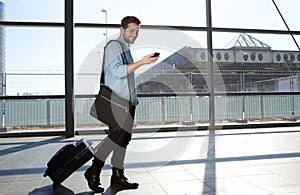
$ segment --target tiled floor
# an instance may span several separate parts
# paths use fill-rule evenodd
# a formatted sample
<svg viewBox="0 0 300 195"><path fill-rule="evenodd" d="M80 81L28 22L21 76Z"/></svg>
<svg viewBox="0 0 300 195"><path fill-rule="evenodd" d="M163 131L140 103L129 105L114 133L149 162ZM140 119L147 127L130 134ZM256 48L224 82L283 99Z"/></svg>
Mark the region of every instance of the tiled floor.
<svg viewBox="0 0 300 195"><path fill-rule="evenodd" d="M191 194L282 194L300 194L300 127L287 127L285 128L229 130L215 131L200 131L157 133L135 133L128 149L126 160L126 174L129 179L140 183L140 187L136 190L121 191L116 194L138 194L149 195L178 194L182 195ZM89 189L83 176L84 172L92 161L89 162L72 175L55 190L52 189L52 181L47 177L43 177L47 162L56 151L68 142L77 140L83 137L94 142L94 147L105 135L84 135L69 139L61 137L44 137L0 138L0 194L22 195L26 194L33 195L68 195L75 194L82 195L93 194ZM102 172L101 179L106 191L102 194L115 194L109 183L111 172L108 160Z"/></svg>

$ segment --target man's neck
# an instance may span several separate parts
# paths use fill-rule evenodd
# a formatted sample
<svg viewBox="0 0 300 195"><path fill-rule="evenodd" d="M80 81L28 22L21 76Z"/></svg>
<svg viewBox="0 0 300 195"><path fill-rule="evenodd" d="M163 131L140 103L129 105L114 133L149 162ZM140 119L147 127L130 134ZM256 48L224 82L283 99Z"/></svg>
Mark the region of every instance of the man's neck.
<svg viewBox="0 0 300 195"><path fill-rule="evenodd" d="M131 45L125 41L122 37L123 36L119 36L119 40L121 40L121 41L129 46Z"/></svg>

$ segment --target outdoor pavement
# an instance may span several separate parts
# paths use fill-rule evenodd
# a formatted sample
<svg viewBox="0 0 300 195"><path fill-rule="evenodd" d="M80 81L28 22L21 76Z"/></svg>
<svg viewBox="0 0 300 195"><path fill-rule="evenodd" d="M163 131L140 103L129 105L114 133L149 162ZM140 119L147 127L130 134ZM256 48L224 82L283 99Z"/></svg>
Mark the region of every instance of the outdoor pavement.
<svg viewBox="0 0 300 195"><path fill-rule="evenodd" d="M262 194L295 195L300 193L300 127L282 127L278 128L244 129L213 131L186 131L151 133L135 133L128 149L126 160L126 175L130 181L137 181L141 186L136 190L126 190L116 193L121 195L124 194L161 195L168 194L172 195L203 194L249 194L253 195ZM91 160L72 175L53 191L50 177L43 177L47 162L59 148L70 142L78 140L83 137L88 140L93 141L93 146L97 145L105 135L79 135L73 138L67 139L63 137L34 137L0 138L0 195L70 195L74 194L83 195L93 194L89 189L83 175L85 171L91 163ZM101 174L101 181L106 190L103 194L115 194L114 190L109 187L111 172L108 160Z"/></svg>

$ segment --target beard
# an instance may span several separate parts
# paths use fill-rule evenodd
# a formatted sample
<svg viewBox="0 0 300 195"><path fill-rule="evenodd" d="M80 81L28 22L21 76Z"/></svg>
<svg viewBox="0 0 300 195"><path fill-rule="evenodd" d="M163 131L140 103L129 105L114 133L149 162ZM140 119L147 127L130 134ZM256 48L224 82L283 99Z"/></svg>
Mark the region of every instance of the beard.
<svg viewBox="0 0 300 195"><path fill-rule="evenodd" d="M133 44L135 41L137 37L129 37L124 34L123 35L123 40L129 44Z"/></svg>

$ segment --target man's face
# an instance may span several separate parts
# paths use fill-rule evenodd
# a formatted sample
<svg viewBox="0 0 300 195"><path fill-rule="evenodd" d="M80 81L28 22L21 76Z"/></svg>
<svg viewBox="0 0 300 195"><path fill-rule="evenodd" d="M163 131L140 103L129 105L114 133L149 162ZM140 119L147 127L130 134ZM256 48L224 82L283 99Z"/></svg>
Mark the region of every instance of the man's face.
<svg viewBox="0 0 300 195"><path fill-rule="evenodd" d="M123 40L129 44L133 44L138 36L139 30L139 25L138 25L134 23L129 23L127 28L125 29L121 27L122 37L123 35Z"/></svg>

